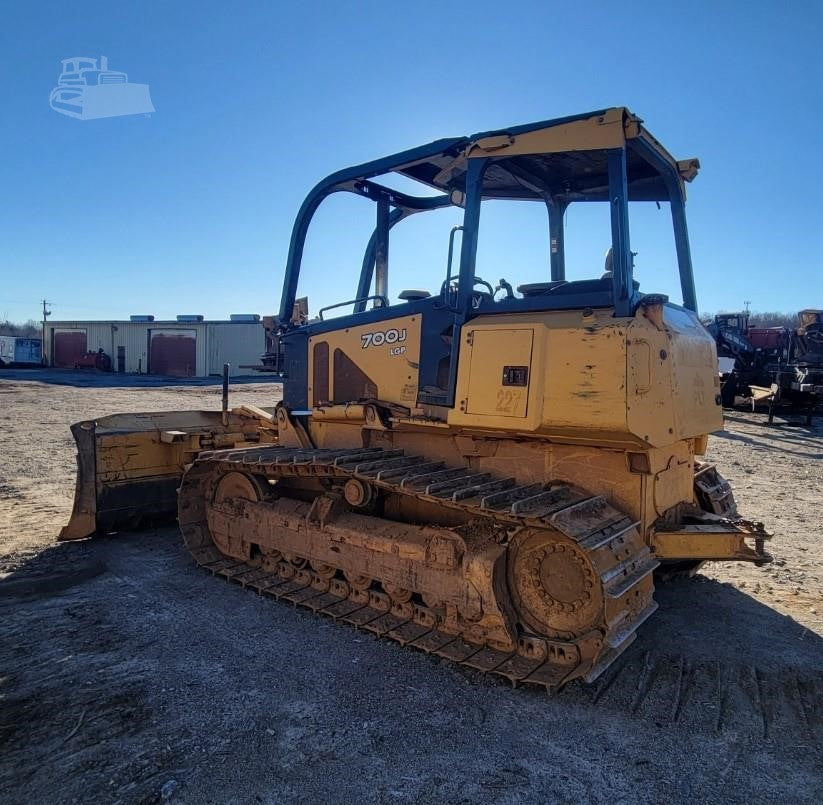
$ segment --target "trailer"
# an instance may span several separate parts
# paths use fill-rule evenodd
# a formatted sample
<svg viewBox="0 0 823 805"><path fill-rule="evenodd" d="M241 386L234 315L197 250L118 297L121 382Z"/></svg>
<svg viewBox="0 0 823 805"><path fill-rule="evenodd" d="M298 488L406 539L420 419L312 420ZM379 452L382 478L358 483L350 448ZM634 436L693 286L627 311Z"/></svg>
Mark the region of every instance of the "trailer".
<svg viewBox="0 0 823 805"><path fill-rule="evenodd" d="M0 366L9 366L28 367L41 365L42 345L41 339L9 336L0 336Z"/></svg>

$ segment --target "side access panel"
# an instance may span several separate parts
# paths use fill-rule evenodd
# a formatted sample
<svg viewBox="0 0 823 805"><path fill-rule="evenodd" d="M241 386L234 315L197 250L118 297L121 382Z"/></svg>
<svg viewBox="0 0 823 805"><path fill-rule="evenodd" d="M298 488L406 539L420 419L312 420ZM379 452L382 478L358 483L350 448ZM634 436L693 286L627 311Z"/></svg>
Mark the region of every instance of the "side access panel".
<svg viewBox="0 0 823 805"><path fill-rule="evenodd" d="M468 392L465 401L467 414L524 418L527 414L531 360L534 332L530 329L478 330L471 333L472 347Z"/></svg>
<svg viewBox="0 0 823 805"><path fill-rule="evenodd" d="M540 423L542 385L542 373L535 368L542 365L543 339L536 334L533 326L517 327L509 322L477 326L465 325L462 330L455 407L449 414L449 425L510 430L534 431Z"/></svg>

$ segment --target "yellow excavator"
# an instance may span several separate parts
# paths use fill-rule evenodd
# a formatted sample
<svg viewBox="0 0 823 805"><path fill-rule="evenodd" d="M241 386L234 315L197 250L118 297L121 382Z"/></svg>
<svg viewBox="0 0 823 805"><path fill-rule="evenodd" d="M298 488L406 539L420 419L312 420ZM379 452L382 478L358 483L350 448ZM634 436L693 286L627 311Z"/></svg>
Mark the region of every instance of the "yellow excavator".
<svg viewBox="0 0 823 805"><path fill-rule="evenodd" d="M698 320L685 211L685 184L697 175L699 162L675 160L627 108L612 109L447 139L337 172L315 186L300 208L292 234L281 299L278 365L283 369L284 400L272 408L117 415L74 425L79 467L74 512L60 538L76 539L176 514L187 548L203 568L259 591L461 664L553 690L574 678L595 679L625 650L654 609L655 578L693 572L704 560L768 562L763 525L739 518L730 488L713 466L699 462L709 433L723 427L715 342ZM376 217L353 296L342 316L309 319L296 297L308 225L323 200L342 191L373 201ZM550 245L546 281L514 287L504 279L494 285L476 274L478 236L483 205L502 198L544 204ZM451 231L446 269L438 288L403 291L389 301L389 234L407 217L449 207L462 209L462 224ZM630 244L630 209L641 201L669 205L683 304L638 289ZM566 279L564 214L575 203L608 205L612 244L606 268L585 279ZM422 186L419 195L386 186L391 175Z"/></svg>

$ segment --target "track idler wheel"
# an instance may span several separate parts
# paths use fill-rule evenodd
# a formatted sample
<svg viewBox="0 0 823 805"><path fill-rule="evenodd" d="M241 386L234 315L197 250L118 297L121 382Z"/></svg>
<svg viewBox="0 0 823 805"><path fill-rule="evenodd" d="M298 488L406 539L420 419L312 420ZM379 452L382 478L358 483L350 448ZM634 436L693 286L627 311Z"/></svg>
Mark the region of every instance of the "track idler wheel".
<svg viewBox="0 0 823 805"><path fill-rule="evenodd" d="M518 535L511 549L509 565L509 584L518 617L529 630L536 633L566 639L582 636L598 628L604 628L604 602L601 581L586 552L568 538L554 531L526 529Z"/></svg>
<svg viewBox="0 0 823 805"><path fill-rule="evenodd" d="M229 472L221 477L215 488L212 500L215 507L220 508L230 508L232 501L240 499L255 502L262 500L266 496L266 491L261 483L257 479L239 472ZM216 522L209 522L209 530L215 545L223 554L247 561L251 559L250 545L233 535L217 526Z"/></svg>
<svg viewBox="0 0 823 805"><path fill-rule="evenodd" d="M349 505L357 509L363 509L368 508L375 498L376 494L376 490L371 485L364 481L356 478L350 478L345 483L343 489L344 498Z"/></svg>

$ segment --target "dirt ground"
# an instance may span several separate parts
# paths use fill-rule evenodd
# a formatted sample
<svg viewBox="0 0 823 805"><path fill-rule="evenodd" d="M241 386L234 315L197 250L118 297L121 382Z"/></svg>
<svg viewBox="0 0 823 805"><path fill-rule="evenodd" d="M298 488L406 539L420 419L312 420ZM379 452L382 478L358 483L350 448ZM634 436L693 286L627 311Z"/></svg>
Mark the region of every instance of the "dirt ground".
<svg viewBox="0 0 823 805"><path fill-rule="evenodd" d="M622 660L592 686L575 683L551 697L534 689L521 689L355 631L210 577L186 558L174 527L56 545L55 536L68 517L73 497L74 451L69 424L110 412L219 407L219 385L190 384L171 387L64 374L59 376L0 371L0 789L5 802L241 803L320 802L742 802L820 803L823 791L823 419L813 427L767 427L762 416L733 411L723 431L711 437L709 457L732 483L742 514L768 523L776 562L768 567L707 565L698 577L657 587L659 609ZM259 383L233 386L231 404L271 405L279 398L279 385ZM57 571L76 571L61 585L31 584L33 578Z"/></svg>

